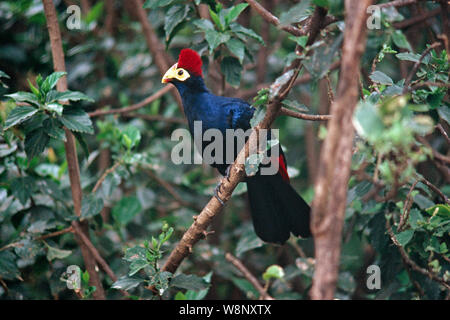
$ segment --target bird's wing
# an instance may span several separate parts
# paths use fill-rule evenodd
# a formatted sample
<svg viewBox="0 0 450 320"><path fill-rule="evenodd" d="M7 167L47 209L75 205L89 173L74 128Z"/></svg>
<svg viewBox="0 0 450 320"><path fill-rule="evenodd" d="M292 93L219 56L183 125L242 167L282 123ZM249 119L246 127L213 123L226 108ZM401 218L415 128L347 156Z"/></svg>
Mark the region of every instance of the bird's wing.
<svg viewBox="0 0 450 320"><path fill-rule="evenodd" d="M240 128L241 129L246 130L251 128L250 121L253 116L255 109L249 104L243 100L235 98L229 98L224 101L222 106L225 110L227 118L227 127L232 129L236 129Z"/></svg>

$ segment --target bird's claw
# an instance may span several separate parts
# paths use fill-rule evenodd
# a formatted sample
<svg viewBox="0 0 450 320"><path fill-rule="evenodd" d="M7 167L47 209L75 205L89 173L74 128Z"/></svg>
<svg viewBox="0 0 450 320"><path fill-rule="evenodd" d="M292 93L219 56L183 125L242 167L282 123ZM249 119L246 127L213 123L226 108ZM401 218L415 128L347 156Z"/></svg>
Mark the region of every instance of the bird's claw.
<svg viewBox="0 0 450 320"><path fill-rule="evenodd" d="M215 198L217 199L222 206L224 206L225 202L224 204L223 200L219 197L219 193L223 193L221 191L221 183L220 183L215 187L214 194Z"/></svg>

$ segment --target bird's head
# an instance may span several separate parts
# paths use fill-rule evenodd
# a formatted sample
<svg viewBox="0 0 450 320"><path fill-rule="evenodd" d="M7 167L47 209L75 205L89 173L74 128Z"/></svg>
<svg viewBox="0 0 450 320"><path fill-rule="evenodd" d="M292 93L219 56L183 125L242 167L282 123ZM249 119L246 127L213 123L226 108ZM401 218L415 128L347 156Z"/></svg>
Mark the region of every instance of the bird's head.
<svg viewBox="0 0 450 320"><path fill-rule="evenodd" d="M198 53L191 49L182 49L179 55L178 62L173 65L164 75L162 79L162 83L177 82L184 82L194 76L197 77L202 77L202 61Z"/></svg>

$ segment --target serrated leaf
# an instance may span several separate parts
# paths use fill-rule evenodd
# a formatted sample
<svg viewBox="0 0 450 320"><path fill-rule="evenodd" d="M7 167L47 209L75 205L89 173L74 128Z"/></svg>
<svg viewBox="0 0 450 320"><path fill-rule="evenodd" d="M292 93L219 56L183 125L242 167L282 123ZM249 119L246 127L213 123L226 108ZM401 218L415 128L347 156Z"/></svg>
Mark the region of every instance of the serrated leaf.
<svg viewBox="0 0 450 320"><path fill-rule="evenodd" d="M36 156L40 155L44 150L48 143L50 138L43 127L39 127L39 128L30 132L26 134L25 141L25 151L29 160Z"/></svg>
<svg viewBox="0 0 450 320"><path fill-rule="evenodd" d="M85 101L94 102L94 100L83 93L78 91L67 91L61 92L53 90L48 93L47 98L47 102L62 101L79 101L83 100Z"/></svg>
<svg viewBox="0 0 450 320"><path fill-rule="evenodd" d="M57 83L60 78L66 75L66 72L55 72L50 75L43 81L41 86L40 88L43 93L46 94L52 89L56 86Z"/></svg>
<svg viewBox="0 0 450 320"><path fill-rule="evenodd" d="M38 97L33 94L29 92L26 92L20 91L15 93L4 95L11 98L15 101L18 102L26 102L36 106L40 106L39 105Z"/></svg>
<svg viewBox="0 0 450 320"><path fill-rule="evenodd" d="M176 287L189 290L197 291L206 289L210 286L209 285L205 280L197 276L192 274L188 275L184 274L179 274L175 276L174 276L170 282L170 285Z"/></svg>
<svg viewBox="0 0 450 320"><path fill-rule="evenodd" d="M141 139L141 135L140 132L135 126L129 125L123 130L122 135L122 141L127 148L130 149L138 145Z"/></svg>
<svg viewBox="0 0 450 320"><path fill-rule="evenodd" d="M168 41L170 37L172 32L175 28L178 25L184 21L187 16L190 9L191 8L187 5L173 5L168 11L165 17L164 29L165 31L166 41Z"/></svg>
<svg viewBox="0 0 450 320"><path fill-rule="evenodd" d="M225 80L231 85L235 87L238 87L240 83L241 77L242 66L239 61L239 60L233 57L227 57L223 58L220 65L221 69L221 71L225 77Z"/></svg>
<svg viewBox="0 0 450 320"><path fill-rule="evenodd" d="M44 125L43 126L47 134L51 137L58 140L66 141L66 137L64 129L63 129L61 124L57 119L53 118L49 118L44 121Z"/></svg>
<svg viewBox="0 0 450 320"><path fill-rule="evenodd" d="M83 109L79 108L65 108L61 117L59 117L60 122L68 129L72 131L87 133L92 134L94 133L94 131L91 120L89 116Z"/></svg>
<svg viewBox="0 0 450 320"><path fill-rule="evenodd" d="M6 130L23 122L31 117L38 112L38 109L28 106L20 106L11 110L6 120L4 130Z"/></svg>
<svg viewBox="0 0 450 320"><path fill-rule="evenodd" d="M54 103L45 104L43 107L45 110L56 113L57 114L60 116L62 115L63 110L63 106L60 104L56 102L52 102Z"/></svg>
<svg viewBox="0 0 450 320"><path fill-rule="evenodd" d="M103 199L93 194L90 194L82 198L81 218L89 218L94 216L100 213L104 206Z"/></svg>
<svg viewBox="0 0 450 320"><path fill-rule="evenodd" d="M389 85L393 85L393 80L388 76L384 73L380 71L375 71L370 75L370 79L374 82L381 84Z"/></svg>

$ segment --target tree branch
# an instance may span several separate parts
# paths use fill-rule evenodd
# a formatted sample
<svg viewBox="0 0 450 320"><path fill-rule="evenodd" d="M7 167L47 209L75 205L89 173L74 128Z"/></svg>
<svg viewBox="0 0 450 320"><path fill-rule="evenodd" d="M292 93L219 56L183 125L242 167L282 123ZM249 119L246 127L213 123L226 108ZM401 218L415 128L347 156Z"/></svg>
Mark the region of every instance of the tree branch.
<svg viewBox="0 0 450 320"><path fill-rule="evenodd" d="M337 278L340 258L342 230L345 212L347 188L350 171L354 130L352 123L352 116L358 100L359 84L359 69L360 59L364 50L366 41L366 29L367 7L371 4L371 0L356 1L346 0L345 5L346 12L344 37L340 76L336 99L331 107L331 119L328 123L328 133L321 151L320 164L315 186L315 196L312 206L312 231L314 236L316 265L313 281L313 285L310 294L312 299L333 299Z"/></svg>
<svg viewBox="0 0 450 320"><path fill-rule="evenodd" d="M237 268L259 293L260 295L260 299L263 300L274 300L274 298L270 296L267 292L252 273L246 268L240 260L235 257L230 253L226 253L225 258Z"/></svg>
<svg viewBox="0 0 450 320"><path fill-rule="evenodd" d="M66 72L64 55L61 37L56 10L52 0L43 0L44 9L46 18L48 31L50 39L54 70ZM82 192L80 180L80 174L74 135L67 129L65 129L66 139L65 146L70 182L75 213L79 217L81 214L81 210ZM93 294L94 299L105 299L105 293L98 274L96 271L96 263L88 248L82 243L79 236L75 237L80 246L86 269L87 269L90 276L90 285L97 287ZM57 91L66 91L68 88L66 75L57 82ZM84 230L87 234L87 225L85 221L85 228Z"/></svg>

